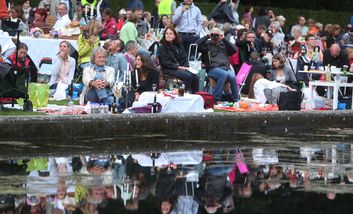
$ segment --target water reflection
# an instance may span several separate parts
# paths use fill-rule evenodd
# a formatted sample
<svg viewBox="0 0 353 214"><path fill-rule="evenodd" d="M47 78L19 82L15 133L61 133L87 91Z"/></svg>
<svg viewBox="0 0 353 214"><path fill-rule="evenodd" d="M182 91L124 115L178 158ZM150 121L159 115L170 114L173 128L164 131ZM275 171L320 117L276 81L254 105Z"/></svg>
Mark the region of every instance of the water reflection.
<svg viewBox="0 0 353 214"><path fill-rule="evenodd" d="M152 152L133 154L124 154L58 157L46 157L26 159L2 160L0 168L0 213L81 213L85 214L102 213L181 213L185 214L208 213L286 213L315 213L350 213L353 207L352 201L353 185L353 144L333 143L310 146L290 145L282 146L243 146L239 147L158 153ZM295 207L306 207L303 210Z"/></svg>

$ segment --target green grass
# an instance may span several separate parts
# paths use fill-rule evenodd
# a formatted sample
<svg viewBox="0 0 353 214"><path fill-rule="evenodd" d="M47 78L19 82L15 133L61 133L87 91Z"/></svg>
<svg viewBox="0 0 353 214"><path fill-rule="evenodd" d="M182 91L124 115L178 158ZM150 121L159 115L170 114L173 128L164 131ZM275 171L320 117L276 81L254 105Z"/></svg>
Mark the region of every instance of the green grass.
<svg viewBox="0 0 353 214"><path fill-rule="evenodd" d="M45 113L39 112L26 112L21 110L6 108L4 108L0 110L0 116L29 116L34 115L32 116L41 115L45 115Z"/></svg>
<svg viewBox="0 0 353 214"><path fill-rule="evenodd" d="M0 116L20 116L37 115L45 115L45 113L39 112L27 112L20 110L8 108L2 108L4 109L0 109ZM63 106L68 104L69 100L67 99L59 101L50 100L49 103L49 104ZM77 105L79 105L79 100L74 100L74 104Z"/></svg>

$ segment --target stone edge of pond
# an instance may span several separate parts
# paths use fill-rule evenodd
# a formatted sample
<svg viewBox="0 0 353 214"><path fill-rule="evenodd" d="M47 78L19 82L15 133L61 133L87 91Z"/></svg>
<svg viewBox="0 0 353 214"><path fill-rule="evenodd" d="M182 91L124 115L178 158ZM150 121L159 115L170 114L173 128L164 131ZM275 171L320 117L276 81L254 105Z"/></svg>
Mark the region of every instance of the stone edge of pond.
<svg viewBox="0 0 353 214"><path fill-rule="evenodd" d="M186 113L164 114L128 114L106 115L49 115L27 116L0 116L0 139L20 139L29 138L33 139L40 138L52 138L56 137L65 138L70 138L79 136L88 138L107 137L121 135L174 134L204 134L208 135L214 133L261 132L309 132L317 129L334 128L353 128L353 111L308 111L304 112L290 111L282 111L278 112L257 112L235 113Z"/></svg>

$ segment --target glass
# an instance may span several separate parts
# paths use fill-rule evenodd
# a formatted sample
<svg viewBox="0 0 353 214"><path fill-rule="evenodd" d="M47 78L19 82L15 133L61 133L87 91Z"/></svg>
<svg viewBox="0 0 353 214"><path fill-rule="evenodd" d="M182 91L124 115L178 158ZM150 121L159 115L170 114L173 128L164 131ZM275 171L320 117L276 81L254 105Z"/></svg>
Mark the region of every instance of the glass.
<svg viewBox="0 0 353 214"><path fill-rule="evenodd" d="M152 90L155 91L156 91L157 87L157 84L152 84Z"/></svg>
<svg viewBox="0 0 353 214"><path fill-rule="evenodd" d="M185 85L183 84L179 87L178 91L178 95L179 97L183 97L185 92Z"/></svg>
<svg viewBox="0 0 353 214"><path fill-rule="evenodd" d="M172 82L170 82L168 86L169 86L169 91L172 92L174 87L174 83Z"/></svg>

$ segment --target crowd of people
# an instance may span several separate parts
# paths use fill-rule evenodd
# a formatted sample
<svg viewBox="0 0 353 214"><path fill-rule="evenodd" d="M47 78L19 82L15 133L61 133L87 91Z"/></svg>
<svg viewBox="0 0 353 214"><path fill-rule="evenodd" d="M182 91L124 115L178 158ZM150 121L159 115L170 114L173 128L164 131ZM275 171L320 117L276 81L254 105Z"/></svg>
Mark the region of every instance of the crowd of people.
<svg viewBox="0 0 353 214"><path fill-rule="evenodd" d="M60 43L60 50L53 62L53 72L49 83L51 89L55 91L58 81L70 85L82 72L82 81L85 87L80 98L81 104L85 104L89 101L110 105L114 102L114 86L118 81L126 83L126 70L131 78L132 89L125 96L129 97L129 103L138 100L139 95L146 91L158 90L163 87L163 79L171 77L181 81L188 92L194 94L206 85L209 93L213 95L216 103L224 101L237 102L243 93L264 103L269 102L264 89L269 88L279 88L283 91L301 90L293 84L300 81L309 82L309 75L297 72L307 67L318 70L330 65L339 68L347 66L347 70L353 72L353 28L351 23L343 27L336 24L323 24L309 18L307 22L305 16L298 16L297 23L286 23L286 18L270 8L259 8L256 16L253 15L254 7L245 7L245 12L240 16L237 11L240 0L220 0L207 18L192 0L185 0L178 6L174 0L156 0L156 9L152 13L144 10L141 0L129 0L125 8L118 11L111 11L109 2L105 0L93 1L47 1L43 0L37 7L31 7L30 0L23 0L20 5L13 5L10 0L8 17L11 21L16 22L23 31L32 32L39 28L44 32L58 32L63 33L71 29L79 28L82 30L77 39L78 45L77 56L70 56L70 44L64 41ZM18 46L18 65L24 67L30 66L30 58L27 54L28 46L21 42ZM251 69L240 92L236 77L244 62L251 65ZM201 60L203 68L207 74L206 82L201 82L189 62L195 60ZM16 52L2 60L14 65ZM144 43L146 40L154 41L146 48ZM35 82L35 72L31 72L30 79ZM298 62L294 66L289 59L294 59ZM192 44L197 44L197 49L190 48ZM320 79L314 75L312 79ZM157 84L157 88L151 87Z"/></svg>

